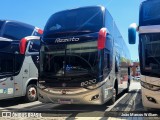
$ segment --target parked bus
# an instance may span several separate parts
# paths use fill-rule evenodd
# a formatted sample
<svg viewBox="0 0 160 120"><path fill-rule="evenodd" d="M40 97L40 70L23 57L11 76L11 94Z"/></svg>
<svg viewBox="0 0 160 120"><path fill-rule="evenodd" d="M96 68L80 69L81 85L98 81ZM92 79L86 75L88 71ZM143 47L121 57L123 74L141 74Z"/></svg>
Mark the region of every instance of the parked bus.
<svg viewBox="0 0 160 120"><path fill-rule="evenodd" d="M160 12L159 14L160 6L160 1L158 0L147 0L141 3L139 14L139 24L138 28L137 26L134 22L129 28L129 43L131 44L135 44L136 38L136 31L138 31L139 35L139 58L140 62L141 78L141 84L142 102L144 107L147 108L160 108L160 96L159 92L160 88Z"/></svg>
<svg viewBox="0 0 160 120"><path fill-rule="evenodd" d="M28 102L37 100L37 91L36 84L37 86L38 68L37 70L38 65L40 44L39 36L41 36L43 31L40 29L31 25L23 23L16 21L0 20L0 100L5 99L24 96ZM32 37L27 37L25 36L30 36L28 35L35 35Z"/></svg>
<svg viewBox="0 0 160 120"><path fill-rule="evenodd" d="M117 94L118 94L124 90L128 90L130 83L130 56L129 51L114 21L110 14L106 8L102 6L92 6L88 7L84 7L58 12L52 15L49 19L45 26L44 33L41 40L40 57L40 66L38 82L37 88L38 90L38 100L45 103L49 102L61 104L103 104L110 100L112 104L115 102Z"/></svg>

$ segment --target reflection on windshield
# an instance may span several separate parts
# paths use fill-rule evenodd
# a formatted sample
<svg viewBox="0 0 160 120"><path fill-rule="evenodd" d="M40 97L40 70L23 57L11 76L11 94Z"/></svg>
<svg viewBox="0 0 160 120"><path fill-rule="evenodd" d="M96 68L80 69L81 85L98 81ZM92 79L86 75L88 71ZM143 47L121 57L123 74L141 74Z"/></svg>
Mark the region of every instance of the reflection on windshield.
<svg viewBox="0 0 160 120"><path fill-rule="evenodd" d="M160 68L160 35L158 34L147 34L145 35L141 35L142 47L142 51L143 51L142 53L144 57L142 61L143 67L144 70L153 74L159 74Z"/></svg>
<svg viewBox="0 0 160 120"><path fill-rule="evenodd" d="M60 12L57 13L52 15L47 24L44 31L47 31L47 33L51 31L53 32L72 31L86 30L93 31L99 31L99 30L102 26L103 22L103 18L102 13L103 13L100 7L92 7L90 8L86 8L76 9Z"/></svg>
<svg viewBox="0 0 160 120"><path fill-rule="evenodd" d="M147 8L144 9L144 19L146 20L159 18L160 16L160 12L159 14L160 9L159 5L160 7L160 1L159 4L154 4L154 6L149 5L145 7Z"/></svg>
<svg viewBox="0 0 160 120"><path fill-rule="evenodd" d="M43 60L43 65L42 72L52 73L53 75L58 76L66 75L67 76L78 76L90 73L94 73L97 69L96 70L97 64L97 55L98 57L97 48L97 42L95 41L91 41L93 42L88 42L76 44L60 45L56 45L48 46L44 47L44 51L41 52L44 59Z"/></svg>
<svg viewBox="0 0 160 120"><path fill-rule="evenodd" d="M159 8L160 4L160 1L158 0L154 0L154 1L152 0L151 1L147 1L142 4L142 9L140 15L140 22L141 20L140 24L147 25L147 24L150 25L159 24L160 16L160 11L159 13L160 9L160 6Z"/></svg>

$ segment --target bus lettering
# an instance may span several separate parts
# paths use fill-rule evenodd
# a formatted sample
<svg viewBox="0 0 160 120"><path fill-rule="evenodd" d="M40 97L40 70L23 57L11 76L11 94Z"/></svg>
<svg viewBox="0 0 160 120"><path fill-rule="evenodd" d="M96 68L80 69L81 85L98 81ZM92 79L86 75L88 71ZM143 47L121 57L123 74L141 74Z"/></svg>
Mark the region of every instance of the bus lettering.
<svg viewBox="0 0 160 120"><path fill-rule="evenodd" d="M81 85L82 87L90 85L96 83L96 79L92 79L94 80L90 80L83 82L81 82Z"/></svg>
<svg viewBox="0 0 160 120"><path fill-rule="evenodd" d="M79 41L79 38L73 38L75 37L66 39L57 38L55 41L55 43L60 43L63 42L61 43L66 42L75 42Z"/></svg>

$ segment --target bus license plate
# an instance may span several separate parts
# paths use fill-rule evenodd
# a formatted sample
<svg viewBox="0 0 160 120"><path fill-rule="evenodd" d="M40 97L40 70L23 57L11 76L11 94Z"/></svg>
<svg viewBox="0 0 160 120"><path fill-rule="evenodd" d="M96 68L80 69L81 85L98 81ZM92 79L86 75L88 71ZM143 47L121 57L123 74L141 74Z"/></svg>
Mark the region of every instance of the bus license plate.
<svg viewBox="0 0 160 120"><path fill-rule="evenodd" d="M70 99L60 99L57 101L61 104L71 104L72 102L72 100Z"/></svg>

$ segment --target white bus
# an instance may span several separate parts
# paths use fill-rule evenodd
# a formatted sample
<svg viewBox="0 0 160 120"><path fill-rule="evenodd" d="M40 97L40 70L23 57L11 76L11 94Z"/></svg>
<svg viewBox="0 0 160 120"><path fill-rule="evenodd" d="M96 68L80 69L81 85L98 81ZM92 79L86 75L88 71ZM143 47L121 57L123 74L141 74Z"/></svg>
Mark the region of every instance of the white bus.
<svg viewBox="0 0 160 120"><path fill-rule="evenodd" d="M160 1L158 0L147 0L141 3L139 14L139 24L138 28L137 26L134 22L129 28L129 43L131 44L135 44L136 38L136 30L138 31L139 35L139 58L140 62L141 78L141 84L142 102L144 107L147 108L160 108L160 11Z"/></svg>
<svg viewBox="0 0 160 120"><path fill-rule="evenodd" d="M36 27L23 23L16 21L0 20L0 100L5 99L17 97L25 96L26 101L28 101L28 102L37 100L37 91L36 84L37 86L38 68L37 70L39 59L39 52L40 44L39 37L43 32L42 30ZM35 35L37 36L25 37L30 35Z"/></svg>
<svg viewBox="0 0 160 120"><path fill-rule="evenodd" d="M49 19L45 27L43 36L41 40L40 57L40 66L38 83L37 87L38 91L38 100L45 103L50 102L57 104L103 104L111 99L111 103L114 103L118 94L123 91L129 89L130 81L130 56L129 51L113 19L110 14L105 7L101 6L91 6L89 7L84 7L58 12L52 15Z"/></svg>

